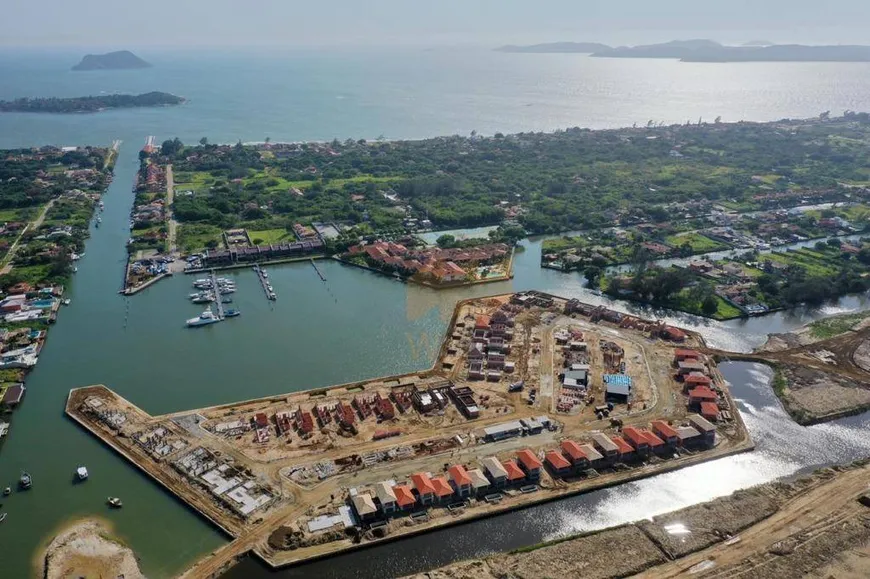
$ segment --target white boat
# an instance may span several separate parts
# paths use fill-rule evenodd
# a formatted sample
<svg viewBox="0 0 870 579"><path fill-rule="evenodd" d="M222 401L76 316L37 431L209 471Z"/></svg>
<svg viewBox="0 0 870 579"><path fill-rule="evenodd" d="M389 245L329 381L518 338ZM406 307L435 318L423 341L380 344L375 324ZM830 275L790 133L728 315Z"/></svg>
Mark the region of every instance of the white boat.
<svg viewBox="0 0 870 579"><path fill-rule="evenodd" d="M192 298L192 302L196 304L209 303L214 302L215 298L214 294L210 292L203 292Z"/></svg>
<svg viewBox="0 0 870 579"><path fill-rule="evenodd" d="M78 270L77 267L74 267L73 269L73 273L77 273Z"/></svg>
<svg viewBox="0 0 870 579"><path fill-rule="evenodd" d="M266 270L262 270L262 275L264 278L268 278L268 272L267 274Z"/></svg>
<svg viewBox="0 0 870 579"><path fill-rule="evenodd" d="M188 327L195 327L213 324L221 321L212 311L209 306L199 317L189 319L185 322Z"/></svg>
<svg viewBox="0 0 870 579"><path fill-rule="evenodd" d="M63 305L68 306L71 304L71 299L67 298L62 301Z"/></svg>
<svg viewBox="0 0 870 579"><path fill-rule="evenodd" d="M3 496L9 496L12 492L12 491L11 487L5 487L3 491Z"/></svg>
<svg viewBox="0 0 870 579"><path fill-rule="evenodd" d="M5 513L0 513L0 523L1 523L6 519L7 515L7 513L3 512Z"/></svg>
<svg viewBox="0 0 870 579"><path fill-rule="evenodd" d="M108 505L113 508L120 508L124 505L123 504L120 498L116 497L108 497L107 502Z"/></svg>
<svg viewBox="0 0 870 579"><path fill-rule="evenodd" d="M79 466L76 470L76 475L78 480L81 481L88 479L89 474L87 468L84 466Z"/></svg>

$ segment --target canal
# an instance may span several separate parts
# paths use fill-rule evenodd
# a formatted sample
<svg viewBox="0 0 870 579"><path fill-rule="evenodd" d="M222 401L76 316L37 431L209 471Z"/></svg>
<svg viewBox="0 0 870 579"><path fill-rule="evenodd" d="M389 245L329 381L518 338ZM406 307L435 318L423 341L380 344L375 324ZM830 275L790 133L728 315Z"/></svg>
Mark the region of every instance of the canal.
<svg viewBox="0 0 870 579"><path fill-rule="evenodd" d="M191 279L179 275L130 298L119 297L138 149L148 134L194 142L206 135L213 143L270 137L284 140L374 137L383 133L395 138L468 132L473 128L491 133L602 123L572 95L554 96L552 77L540 77L533 94L507 99L516 89L512 74L496 74L490 84L469 86L461 98L441 100L444 82L429 70L465 70L465 78L493 77L490 59L433 64L424 53L406 57L417 83L379 83L363 92L355 85L383 68L380 57L339 72L328 58L311 65L312 55L251 62L238 56L178 56L152 57L153 70L78 74L67 70L81 55L0 56L0 99L29 95L77 96L112 91L135 93L165 89L191 98L184 107L68 116L9 114L0 118L0 147L110 143L123 139L114 181L106 195L102 227L93 231L69 292L73 305L64 308L28 381L25 402L12 418L13 427L0 452L0 487L14 482L24 468L34 476L34 489L1 500L8 517L0 527L0 565L3 577L31 577L34 557L60 527L77 518L96 515L110 520L116 534L140 555L143 572L151 578L169 577L227 540L208 524L62 415L69 388L102 382L153 414L425 368L431 364L455 302L460 298L535 288L597 303L611 303L582 288L582 276L540 269L540 239L526 240L515 261L515 280L465 289L434 291L328 261L319 262L325 283L307 263L269 268L278 301L267 302L252 270L229 273L238 280L234 306L242 311L241 317L195 331L184 328L184 321L200 311L187 301ZM282 572L286 577L390 577L467 557L655 514L751 485L868 454L867 414L805 429L788 420L769 388L766 369L731 363L723 368L759 450L673 473ZM744 351L760 344L768 332L788 331L820 316L868 307L866 296L852 296L830 306L724 323L615 303L620 310L662 317L703 333L713 346ZM824 90L800 112L758 96L736 99L732 118L769 118L786 113L807 115L832 108L828 88L839 84L814 73ZM670 98L650 98L642 118L682 118L685 101L676 112L665 109ZM232 578L270 574L252 560L229 572ZM599 116L611 124L631 124L615 114L616 109L638 110L635 103L616 102L614 110ZM86 464L92 476L84 485L71 484L76 465ZM550 73L573 78L575 64L552 62ZM109 512L104 506L106 496L122 496L125 509ZM310 94L310 77L341 84ZM530 113L530 99L559 114ZM783 95L794 95L794 77L788 74ZM529 61L528 78L548 72ZM673 85L674 69L655 77ZM333 97L366 92L370 99ZM497 104L479 108L485 97Z"/></svg>
<svg viewBox="0 0 870 579"><path fill-rule="evenodd" d="M238 281L233 304L243 315L209 327L189 331L182 323L200 311L185 298L192 291L189 276L172 277L128 299L119 295L137 148L129 143L122 147L115 179L106 197L102 228L94 230L70 291L72 302L51 332L39 364L29 378L27 400L13 418L13 429L0 454L0 485L10 484L24 467L34 476L34 488L3 501L9 517L0 528L5 568L14 576L27 576L33 552L67 521L94 513L109 518L119 536L136 550L147 576L165 578L225 541L219 533L63 416L63 405L69 388L96 383L106 384L150 413L160 413L430 367L456 300L466 297L534 288L609 304L608 300L585 291L580 274L564 274L539 268L541 239L526 240L516 256L514 281L437 292L327 260L318 263L326 282L306 263L270 267L270 279L279 297L274 303L265 299L254 272L246 269L226 273ZM740 370L725 370L759 447L758 452L705 465L674 474L477 523L286 572L290 577L315 573L336 577L356 568L359 576L388 577L475 554L519 546L564 533L628 520L693 502L821 464L847 460L868 450L854 439L864 417L806 430L788 421L765 384L763 370ZM613 304L621 309L662 316L703 333L714 346L745 350L759 343L768 331L786 331L820 315L866 306L864 298L850 297L822 311L803 311L724 323ZM839 450L826 458L821 451L821 432L836 432ZM85 485L70 484L75 466L87 464L92 477ZM123 496L126 508L109 513L104 507L105 496ZM245 562L231 577L262 570L255 562ZM390 564L373 565L372 553Z"/></svg>

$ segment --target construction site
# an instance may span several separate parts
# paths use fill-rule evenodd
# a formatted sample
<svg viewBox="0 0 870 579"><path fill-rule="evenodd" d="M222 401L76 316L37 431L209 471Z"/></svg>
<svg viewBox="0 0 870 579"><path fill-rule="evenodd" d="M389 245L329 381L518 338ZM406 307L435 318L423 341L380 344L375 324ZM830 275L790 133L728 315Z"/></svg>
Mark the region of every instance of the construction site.
<svg viewBox="0 0 870 579"><path fill-rule="evenodd" d="M189 577L211 577L249 551L273 566L288 565L485 516L645 477L753 448L721 374L698 334L535 291L462 301L457 305L435 364L426 371L152 417L103 385L71 390L66 413L235 539L187 571Z"/></svg>

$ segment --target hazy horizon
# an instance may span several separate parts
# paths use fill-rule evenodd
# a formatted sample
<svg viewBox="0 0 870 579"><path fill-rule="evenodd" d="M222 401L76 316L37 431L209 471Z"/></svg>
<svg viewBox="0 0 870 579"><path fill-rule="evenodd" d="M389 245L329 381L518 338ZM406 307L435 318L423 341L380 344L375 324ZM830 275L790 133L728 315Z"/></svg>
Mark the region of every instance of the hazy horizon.
<svg viewBox="0 0 870 579"><path fill-rule="evenodd" d="M401 0L324 0L318 4L273 0L251 0L246 3L224 0L152 1L134 10L123 10L115 1L87 0L77 3L46 0L39 3L17 2L3 8L4 19L0 23L0 47L46 47L91 49L166 48L377 46L426 46L526 44L561 41L598 42L614 45L634 45L693 38L708 38L732 45L752 40L765 40L777 43L833 44L870 44L870 3L865 0L831 0L823 4L807 0L663 0L654 3L647 0L543 0L534 3L520 0L443 0L435 5Z"/></svg>

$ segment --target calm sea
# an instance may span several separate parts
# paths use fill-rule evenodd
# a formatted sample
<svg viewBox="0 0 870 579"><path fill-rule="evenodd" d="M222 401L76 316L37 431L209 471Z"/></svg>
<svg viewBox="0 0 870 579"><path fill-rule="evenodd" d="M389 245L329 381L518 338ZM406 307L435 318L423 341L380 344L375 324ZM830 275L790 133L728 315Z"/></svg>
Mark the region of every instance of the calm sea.
<svg viewBox="0 0 870 579"><path fill-rule="evenodd" d="M468 296L536 288L595 301L582 286L582 278L539 268L540 240L527 241L518 257L514 281L466 290L438 292L404 285L371 273L327 262L320 266L328 281L322 282L308 264L277 267L269 275L280 299L268 304L250 271L237 271L239 319L195 332L184 330L182 321L198 313L185 299L191 281L181 275L127 300L117 295L122 276L137 152L147 134L193 142L206 135L212 142L365 138L412 138L438 135L548 130L573 126L603 127L721 118L729 121L811 116L823 111L870 110L870 64L686 64L668 61L591 59L580 55L510 55L481 50L363 50L339 52L237 52L217 54L141 50L155 68L137 71L70 72L81 53L0 52L0 98L168 91L191 99L183 107L68 116L0 114L0 147L124 142L100 229L94 229L70 292L74 304L64 309L30 378L25 403L13 416L13 432L0 451L0 487L13 483L24 467L34 475L34 489L2 500L9 518L0 527L0 568L4 577L30 576L34 553L65 522L85 515L109 516L117 533L135 549L149 578L167 577L224 542L224 537L62 416L63 405L69 388L103 382L150 412L159 413L429 367L455 301ZM759 447L755 453L481 523L288 572L294 576L368 577L390 577L482 552L518 546L568 532L642 517L816 466L868 453L866 416L808 429L791 424L771 394L763 370L739 365L726 371ZM850 297L827 309L721 324L683 316L671 319L698 328L717 346L745 349L758 343L766 332L787 330L821 314L867 306L864 297ZM70 484L75 466L86 463L92 476L84 486ZM126 508L109 514L102 505L108 495L122 495ZM233 573L242 578L265 572L250 563Z"/></svg>

